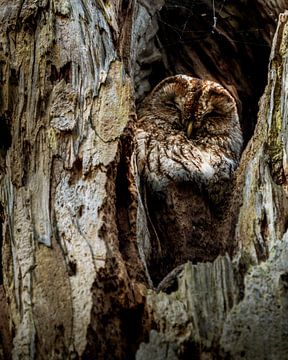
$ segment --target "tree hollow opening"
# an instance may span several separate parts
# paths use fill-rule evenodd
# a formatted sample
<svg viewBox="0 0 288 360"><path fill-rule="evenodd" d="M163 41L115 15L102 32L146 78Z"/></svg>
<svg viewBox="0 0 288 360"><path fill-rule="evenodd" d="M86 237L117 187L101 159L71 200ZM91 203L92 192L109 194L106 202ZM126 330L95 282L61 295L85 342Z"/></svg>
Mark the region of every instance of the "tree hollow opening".
<svg viewBox="0 0 288 360"><path fill-rule="evenodd" d="M245 144L250 140L256 124L259 100L264 91L267 80L267 71L272 39L276 27L277 19L276 10L266 9L256 1L229 2L224 0L216 3L213 8L213 1L205 0L200 1L190 0L167 0L157 15L157 21L159 28L156 34L149 42L146 47L140 51L138 59L139 68L136 73L135 83L137 100L139 103L151 89L165 77L177 74L183 74L203 79L216 81L226 88L234 97L237 101L238 108Z"/></svg>
<svg viewBox="0 0 288 360"><path fill-rule="evenodd" d="M216 3L206 0L199 1L191 0L167 0L157 15L158 30L154 36L147 36L148 42L144 48L139 51L135 76L136 104L141 104L146 95L162 80L167 77L178 74L182 74L205 80L211 80L221 84L236 100L239 117L245 146L253 134L257 119L258 103L267 82L267 72L272 40L277 21L276 10L266 9L256 1L248 2L228 2L224 0ZM161 216L157 217L161 213L156 210L164 204L155 196L146 194L145 204L149 207L149 222L155 222L149 232L154 233L156 223L158 227L155 232L166 234L162 239L167 239L167 244L161 244L164 248L164 255L159 259L156 249L158 244L151 242L152 255L148 261L148 268L154 284L158 284L174 267L190 259L195 262L202 261L211 261L218 255L226 251L225 245L219 242L214 248L210 246L216 236L221 237L216 221L209 222L209 239L200 232L199 236L199 242L207 241L207 250L203 249L203 254L198 253L192 254L194 250L190 247L191 254L187 253L185 246L179 256L177 245L180 240L173 237L173 231L161 228ZM225 216L225 210L221 213L216 209L212 219L220 220L218 226ZM227 199L223 199L224 207L220 210L229 208L229 198L232 184L227 191ZM176 221L171 220L171 230L178 226ZM178 228L174 231L177 234L182 232ZM208 217L202 214L205 218L205 227ZM154 29L147 30L153 34Z"/></svg>

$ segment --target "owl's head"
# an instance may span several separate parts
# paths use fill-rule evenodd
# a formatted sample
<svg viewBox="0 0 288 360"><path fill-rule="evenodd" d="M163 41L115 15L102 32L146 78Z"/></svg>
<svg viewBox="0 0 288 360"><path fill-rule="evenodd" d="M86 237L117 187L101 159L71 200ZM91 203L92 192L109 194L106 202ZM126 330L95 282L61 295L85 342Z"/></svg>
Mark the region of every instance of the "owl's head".
<svg viewBox="0 0 288 360"><path fill-rule="evenodd" d="M235 140L235 146L240 148L242 143L242 136L239 121L236 103L234 99L226 89L218 83L211 81L198 79L184 75L177 75L165 79L156 86L151 94L151 103L152 109L157 109L157 114L162 114L166 121L180 124L183 130L188 138L207 137L219 136L231 138Z"/></svg>

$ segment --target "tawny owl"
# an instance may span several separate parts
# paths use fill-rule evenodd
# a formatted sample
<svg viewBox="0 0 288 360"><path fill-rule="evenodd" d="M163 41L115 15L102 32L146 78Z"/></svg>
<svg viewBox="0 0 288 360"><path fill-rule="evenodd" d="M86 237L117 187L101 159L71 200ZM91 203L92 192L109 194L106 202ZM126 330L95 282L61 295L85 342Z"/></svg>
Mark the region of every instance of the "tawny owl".
<svg viewBox="0 0 288 360"><path fill-rule="evenodd" d="M214 82L198 79L183 75L177 75L165 79L157 85L143 103L138 112L135 152L138 175L140 179L141 195L145 208L152 250L147 261L150 274L155 284L176 266L188 260L197 261L211 260L220 253L220 245L216 239L217 226L224 211L225 206L226 192L239 159L242 143L242 135L235 100L224 87Z"/></svg>

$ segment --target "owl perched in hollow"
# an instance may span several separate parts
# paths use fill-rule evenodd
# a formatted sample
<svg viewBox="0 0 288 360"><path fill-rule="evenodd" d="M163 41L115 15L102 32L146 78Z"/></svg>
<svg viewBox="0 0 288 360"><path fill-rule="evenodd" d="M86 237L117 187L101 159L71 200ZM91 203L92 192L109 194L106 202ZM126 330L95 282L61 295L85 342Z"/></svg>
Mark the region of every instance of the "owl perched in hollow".
<svg viewBox="0 0 288 360"><path fill-rule="evenodd" d="M181 75L177 75L165 79L158 84L139 108L136 135L135 155L138 175L140 179L140 191L146 214L150 241L150 249L146 255L148 269L154 283L159 282L174 267L188 260L195 261L205 261L214 259L222 249L216 235L220 221L224 215L228 189L234 171L238 164L242 145L242 135L235 100L224 87L214 82Z"/></svg>

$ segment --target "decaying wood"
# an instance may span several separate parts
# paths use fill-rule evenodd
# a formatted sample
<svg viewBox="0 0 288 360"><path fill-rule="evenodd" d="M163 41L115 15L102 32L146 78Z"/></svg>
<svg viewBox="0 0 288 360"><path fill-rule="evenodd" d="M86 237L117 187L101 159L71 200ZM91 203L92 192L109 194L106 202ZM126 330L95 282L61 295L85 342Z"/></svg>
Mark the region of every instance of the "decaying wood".
<svg viewBox="0 0 288 360"><path fill-rule="evenodd" d="M222 256L213 263L185 264L168 292L157 292L153 288L145 262L145 208L141 202L130 158L133 150L133 126L135 119L135 100L139 101L152 86L154 80L186 68L177 61L173 68L173 56L160 46L159 11L166 1L78 1L58 0L26 1L0 1L0 203L1 242L3 283L0 290L0 358L29 359L95 359L147 359L181 359L191 355L208 358L225 356L261 359L270 351L276 359L283 359L286 353L287 315L287 175L287 52L288 14L281 15L273 44L270 61L268 85L262 99L256 130L244 153L238 175L234 212L230 219L236 230L233 242L234 258ZM285 1L258 1L254 4L266 26L263 36L266 46L271 41L275 17L285 8ZM200 60L194 73L223 81L217 70ZM228 14L231 33L240 26L232 15L237 5L230 6L222 14ZM206 7L211 10L211 4L204 1Z"/></svg>

